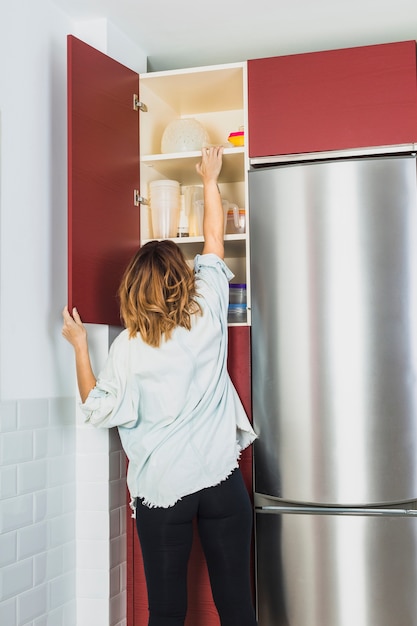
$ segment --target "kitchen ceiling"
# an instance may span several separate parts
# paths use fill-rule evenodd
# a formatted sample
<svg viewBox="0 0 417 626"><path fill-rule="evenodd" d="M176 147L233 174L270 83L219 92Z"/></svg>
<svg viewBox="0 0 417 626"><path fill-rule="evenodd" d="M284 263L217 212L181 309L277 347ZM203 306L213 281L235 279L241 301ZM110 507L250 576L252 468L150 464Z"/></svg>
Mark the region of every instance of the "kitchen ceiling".
<svg viewBox="0 0 417 626"><path fill-rule="evenodd" d="M406 40L417 39L417 0L270 0L210 0L203 2L188 0L100 0L52 0L56 5L76 20L107 18L131 39L147 54L150 71L240 61L253 58Z"/></svg>

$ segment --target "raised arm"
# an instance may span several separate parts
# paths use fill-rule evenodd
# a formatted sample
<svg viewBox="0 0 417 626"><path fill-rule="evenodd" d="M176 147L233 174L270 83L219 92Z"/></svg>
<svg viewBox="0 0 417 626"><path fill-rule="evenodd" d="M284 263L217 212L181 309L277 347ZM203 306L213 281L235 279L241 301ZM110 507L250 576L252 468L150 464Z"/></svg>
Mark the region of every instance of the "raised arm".
<svg viewBox="0 0 417 626"><path fill-rule="evenodd" d="M204 241L203 254L213 253L223 259L224 257L224 213L220 193L217 182L221 170L222 164L223 146L217 147L203 148L202 153L202 161L196 166L197 172L202 176L204 191L204 208L203 231Z"/></svg>

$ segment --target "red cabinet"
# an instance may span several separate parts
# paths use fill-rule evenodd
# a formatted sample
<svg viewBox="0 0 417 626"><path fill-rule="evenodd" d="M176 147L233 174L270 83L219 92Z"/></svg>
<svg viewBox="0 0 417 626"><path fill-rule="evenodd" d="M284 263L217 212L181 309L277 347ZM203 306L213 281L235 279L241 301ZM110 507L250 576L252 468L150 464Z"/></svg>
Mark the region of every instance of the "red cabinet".
<svg viewBox="0 0 417 626"><path fill-rule="evenodd" d="M134 107L134 95L139 93L139 75L72 36L68 36L68 183L69 193L68 216L69 306L77 305L84 322L120 325L116 294L123 271L127 263L140 244L140 208L134 205L134 193L139 187L139 113ZM218 626L219 620L213 603L208 575L202 550L196 534L189 566L189 606L187 626ZM127 601L129 626L141 626L147 624L147 594L140 549L134 522L129 517L127 525L127 560L128 580ZM248 414L251 410L250 364L250 326L234 326L229 329L229 371ZM243 452L240 464L249 492L252 488L252 465L251 448ZM230 148L228 158L229 168L239 157L243 160L243 154ZM230 242L233 251L237 247L241 257L241 242L235 234ZM232 68L231 75L242 73L242 68ZM201 240L194 244L202 251ZM200 156L196 153L189 158L197 160ZM235 181L234 167L231 180Z"/></svg>
<svg viewBox="0 0 417 626"><path fill-rule="evenodd" d="M149 206L134 206L138 194L149 201L149 183L158 179L176 179L187 189L192 185L200 185L202 181L194 167L201 157L201 151L182 152L171 154L161 153L162 134L169 122L182 117L192 117L210 129L210 138L213 143L225 143L230 129L238 128L245 118L244 63L166 72L155 72L141 75L140 82L138 74L72 36L68 36L68 143L69 245L68 298L70 307L77 305L84 322L120 325L117 291L124 268L140 244L152 237ZM245 147L224 149L222 172L218 181L222 196L242 208L246 206L246 186ZM248 239L245 233L225 235L225 257L238 283L249 283ZM189 262L202 248L202 236L191 237L177 240ZM139 88L143 105L138 111ZM248 305L250 289L248 284Z"/></svg>
<svg viewBox="0 0 417 626"><path fill-rule="evenodd" d="M116 294L124 268L139 244L139 207L134 206L134 190L139 188L139 112L133 108L133 96L138 93L139 79L138 74L72 36L68 36L68 298L70 307L76 306L85 322L121 325Z"/></svg>
<svg viewBox="0 0 417 626"><path fill-rule="evenodd" d="M186 626L220 626L219 618L212 597L209 579L202 548L195 528L193 546L189 564L188 581L188 610L186 622ZM128 519L127 530L128 567L127 582L128 611L127 620L129 626L146 626L148 618L147 593L140 546L137 536L134 519ZM229 354L228 367L231 377L248 415L251 416L251 391L250 328L246 326L229 327ZM252 494L252 447L248 447L242 454L240 465L249 493Z"/></svg>
<svg viewBox="0 0 417 626"><path fill-rule="evenodd" d="M258 157L412 143L417 142L417 126L416 43L412 41L252 60L248 62L249 157L254 158Z"/></svg>

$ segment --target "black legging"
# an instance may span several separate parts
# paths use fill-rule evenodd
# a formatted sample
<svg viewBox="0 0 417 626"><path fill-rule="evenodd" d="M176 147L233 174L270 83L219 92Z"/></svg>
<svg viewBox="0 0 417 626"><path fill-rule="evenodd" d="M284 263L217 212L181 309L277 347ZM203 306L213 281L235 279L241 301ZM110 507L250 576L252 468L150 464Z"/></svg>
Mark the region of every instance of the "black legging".
<svg viewBox="0 0 417 626"><path fill-rule="evenodd" d="M147 585L150 616L148 626L183 626L187 609L187 568L192 544L193 518L197 518L200 539L206 558L214 601L219 614L222 626L257 626L251 595L250 572L250 553L252 518L251 503L240 470L236 469L228 479L213 487L207 488L185 497L170 508L148 508L137 499L136 523L142 551Z"/></svg>

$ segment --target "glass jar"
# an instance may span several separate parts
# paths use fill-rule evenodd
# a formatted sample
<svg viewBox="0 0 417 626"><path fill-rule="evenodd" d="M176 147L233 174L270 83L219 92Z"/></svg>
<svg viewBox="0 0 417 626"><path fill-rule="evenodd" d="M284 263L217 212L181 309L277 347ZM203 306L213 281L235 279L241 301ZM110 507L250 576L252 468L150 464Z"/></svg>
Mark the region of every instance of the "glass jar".
<svg viewBox="0 0 417 626"><path fill-rule="evenodd" d="M229 283L229 296L228 319L228 323L245 323L247 319L247 305L246 284L240 283Z"/></svg>

